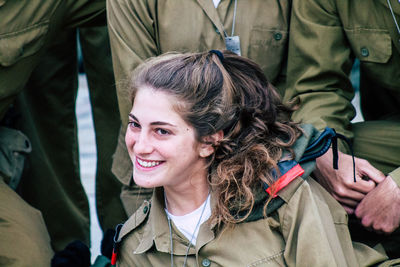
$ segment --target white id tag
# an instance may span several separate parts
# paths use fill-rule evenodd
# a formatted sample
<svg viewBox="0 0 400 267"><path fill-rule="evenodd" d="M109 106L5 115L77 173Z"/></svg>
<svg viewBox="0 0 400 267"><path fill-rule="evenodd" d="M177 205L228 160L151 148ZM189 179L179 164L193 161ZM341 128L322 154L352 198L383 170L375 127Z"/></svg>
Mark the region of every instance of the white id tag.
<svg viewBox="0 0 400 267"><path fill-rule="evenodd" d="M226 37L225 38L226 49L235 53L240 56L241 56L240 41L240 40L239 36L230 36Z"/></svg>

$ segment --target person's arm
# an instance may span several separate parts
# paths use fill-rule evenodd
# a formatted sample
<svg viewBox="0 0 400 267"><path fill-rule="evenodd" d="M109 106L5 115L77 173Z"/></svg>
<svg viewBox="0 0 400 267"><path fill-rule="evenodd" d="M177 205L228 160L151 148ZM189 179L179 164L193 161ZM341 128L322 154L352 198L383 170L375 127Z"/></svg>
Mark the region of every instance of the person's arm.
<svg viewBox="0 0 400 267"><path fill-rule="evenodd" d="M353 137L350 127L350 121L356 114L351 102L354 96L354 91L349 79L349 75L353 62L353 57L339 17L337 13L335 0L322 0L310 1L293 1L289 43L288 70L287 75L288 83L285 95L285 101L296 98L300 100L300 105L293 115L293 120L313 124L318 130L322 130L327 126L333 128L339 133L351 138ZM343 143L339 143L343 152L348 151Z"/></svg>
<svg viewBox="0 0 400 267"><path fill-rule="evenodd" d="M158 50L156 42L155 9L156 4L151 0L107 0L107 16L114 71L117 89L117 93L122 124L122 129L124 132L128 121L128 115L131 109L131 105L129 98L127 85L133 70L144 60L150 57L157 55Z"/></svg>
<svg viewBox="0 0 400 267"><path fill-rule="evenodd" d="M349 77L354 57L344 31L336 6L336 0L319 0L317 1L294 1L292 11L288 66L288 88L285 95L286 100L297 98L301 101L299 107L293 114L293 120L313 124L317 129L322 130L328 126L351 139L353 135L350 128L351 120L355 114L354 108L351 101L354 96L354 92ZM385 176L370 164L362 159L356 159L356 165L357 183L354 183L352 160L351 156L344 154L339 155L339 171L333 169L331 152L329 151L317 160L317 169L315 173L319 181L345 208L349 213L353 212L356 206L366 194L374 188L376 183L381 182ZM349 153L349 148L339 140L339 147L342 152ZM361 180L366 175L371 181Z"/></svg>

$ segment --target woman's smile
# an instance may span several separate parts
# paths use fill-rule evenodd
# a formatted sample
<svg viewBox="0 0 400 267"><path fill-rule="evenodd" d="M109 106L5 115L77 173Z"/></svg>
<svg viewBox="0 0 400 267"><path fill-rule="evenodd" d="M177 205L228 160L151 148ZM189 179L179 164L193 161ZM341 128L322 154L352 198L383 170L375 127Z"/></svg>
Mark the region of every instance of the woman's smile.
<svg viewBox="0 0 400 267"><path fill-rule="evenodd" d="M154 167L158 166L164 162L165 161L159 161L149 160L141 159L137 157L136 158L136 164L138 169L142 169L147 171L148 170L154 169Z"/></svg>

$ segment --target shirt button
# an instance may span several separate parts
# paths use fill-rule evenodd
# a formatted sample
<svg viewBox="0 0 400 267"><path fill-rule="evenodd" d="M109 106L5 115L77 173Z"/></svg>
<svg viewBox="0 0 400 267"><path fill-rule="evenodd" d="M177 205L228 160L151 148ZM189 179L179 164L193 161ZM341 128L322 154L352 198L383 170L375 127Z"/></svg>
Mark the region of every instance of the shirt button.
<svg viewBox="0 0 400 267"><path fill-rule="evenodd" d="M206 267L210 266L211 263L209 259L203 259L202 264L202 266Z"/></svg>
<svg viewBox="0 0 400 267"><path fill-rule="evenodd" d="M220 34L220 32L216 26L215 29L215 30L217 34Z"/></svg>
<svg viewBox="0 0 400 267"><path fill-rule="evenodd" d="M361 54L364 58L365 57L369 56L369 50L367 48L363 47L362 49L361 47Z"/></svg>
<svg viewBox="0 0 400 267"><path fill-rule="evenodd" d="M282 39L282 34L278 32L274 34L274 39L278 41Z"/></svg>
<svg viewBox="0 0 400 267"><path fill-rule="evenodd" d="M149 207L147 206L146 205L143 209L143 213L146 214L148 211Z"/></svg>

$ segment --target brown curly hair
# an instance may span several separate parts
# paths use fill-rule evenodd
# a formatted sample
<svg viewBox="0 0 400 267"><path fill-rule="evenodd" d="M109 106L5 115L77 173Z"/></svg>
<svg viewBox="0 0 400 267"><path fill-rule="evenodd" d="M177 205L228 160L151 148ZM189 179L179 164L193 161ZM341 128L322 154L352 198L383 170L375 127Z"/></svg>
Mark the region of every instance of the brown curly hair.
<svg viewBox="0 0 400 267"><path fill-rule="evenodd" d="M281 159L283 150L290 150L293 158L293 152L290 148L301 134L301 128L289 119L293 109L288 105L283 104L279 95L276 90L269 82L258 65L252 61L228 51L216 52L211 52L176 54L170 53L147 61L137 69L133 78L131 100L133 102L137 88L148 86L156 90L162 90L174 96L179 100L175 108L185 121L194 127L198 141L203 142L205 137L222 130L224 134L223 140L214 145L216 151L209 159L209 181L217 202L211 217L211 222L219 225L232 225L243 221L250 215L255 203L255 193L265 182L270 186L274 195L274 178L271 172L278 169L276 164ZM267 201L264 206L264 216L266 216Z"/></svg>

